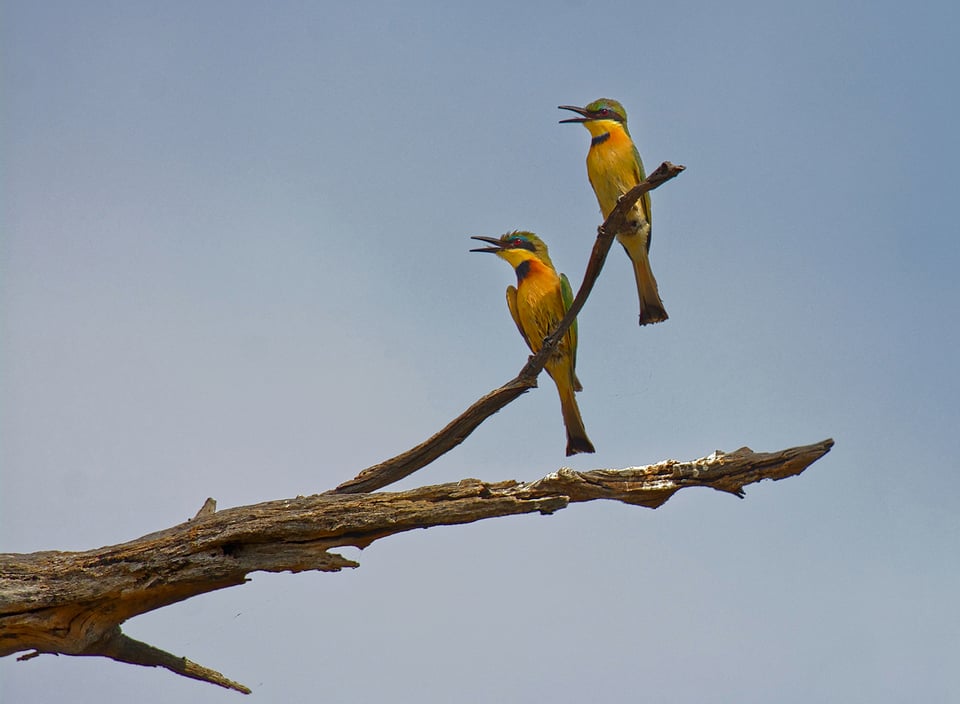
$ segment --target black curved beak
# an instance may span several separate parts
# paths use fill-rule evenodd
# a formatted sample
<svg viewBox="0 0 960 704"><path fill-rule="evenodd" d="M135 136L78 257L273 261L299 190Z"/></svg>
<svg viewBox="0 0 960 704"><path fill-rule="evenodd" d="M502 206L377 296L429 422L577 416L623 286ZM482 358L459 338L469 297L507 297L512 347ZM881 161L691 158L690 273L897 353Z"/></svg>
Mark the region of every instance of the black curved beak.
<svg viewBox="0 0 960 704"><path fill-rule="evenodd" d="M483 236L472 236L471 239L489 243L494 246L471 249L470 252L478 252L497 253L503 249L503 244L499 238Z"/></svg>
<svg viewBox="0 0 960 704"><path fill-rule="evenodd" d="M575 106L561 105L557 109L567 110L575 112L583 117L565 119L558 122L562 123L582 123L592 119L589 112L584 108Z"/></svg>

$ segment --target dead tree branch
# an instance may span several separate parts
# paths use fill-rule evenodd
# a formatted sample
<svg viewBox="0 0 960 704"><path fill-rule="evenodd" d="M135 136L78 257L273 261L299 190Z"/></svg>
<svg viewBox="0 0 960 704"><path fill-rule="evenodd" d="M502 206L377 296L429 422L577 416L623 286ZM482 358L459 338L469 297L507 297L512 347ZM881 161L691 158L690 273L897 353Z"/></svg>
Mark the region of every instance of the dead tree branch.
<svg viewBox="0 0 960 704"><path fill-rule="evenodd" d="M685 168L665 162L645 181L624 195L599 230L583 282L567 315L514 379L478 400L437 434L405 453L362 471L357 477L324 494L268 502L216 512L216 503L209 498L191 520L123 544L82 552L47 551L30 554L0 554L0 657L26 651L19 659L26 660L44 653L106 657L122 662L158 668L248 694L251 690L215 671L126 636L120 626L130 618L208 592L243 584L251 572L337 571L359 565L332 550L347 546L362 548L383 537L418 528L467 523L493 517L537 512L548 515L573 503L606 498L656 509L683 487L702 486L742 496L745 484L797 475L830 450L833 440L771 453L755 453L746 447L729 454L718 452L690 463L670 460L653 465L616 470L573 471L565 468L531 483L508 481L489 483L474 479L393 493L371 493L419 470L461 443L488 417L537 384L537 375L584 304L601 270L615 235L625 224L625 216L639 197L679 174Z"/></svg>
<svg viewBox="0 0 960 704"><path fill-rule="evenodd" d="M125 636L119 628L129 618L205 593L245 583L248 573L316 570L334 572L359 564L331 551L344 546L365 547L380 538L418 528L467 523L494 517L530 513L550 514L574 503L606 498L656 509L682 488L702 486L742 496L746 485L766 479L777 480L800 473L831 449L832 440L770 453L755 453L746 447L728 454L720 452L689 462L670 460L643 467L577 472L565 468L531 483L512 481L489 483L474 479L405 491L367 494L325 494L274 501L215 512L209 500L197 516L179 525L118 545L82 552L42 552L30 554L0 554L0 656L31 650L22 660L44 653L108 657L123 662L166 669L185 676L246 693L250 690L214 671Z"/></svg>

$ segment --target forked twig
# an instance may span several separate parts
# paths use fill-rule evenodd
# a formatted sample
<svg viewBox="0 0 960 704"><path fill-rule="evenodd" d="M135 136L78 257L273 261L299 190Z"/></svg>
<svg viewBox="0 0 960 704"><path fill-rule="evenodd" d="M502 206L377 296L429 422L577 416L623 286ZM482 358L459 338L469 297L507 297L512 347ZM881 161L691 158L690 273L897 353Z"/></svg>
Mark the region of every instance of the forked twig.
<svg viewBox="0 0 960 704"><path fill-rule="evenodd" d="M341 484L329 492L334 494L365 493L380 489L404 478L426 466L464 441L482 422L529 390L537 386L537 378L548 359L583 307L603 267L614 237L626 226L628 214L641 196L675 177L685 170L685 166L664 162L649 177L622 196L617 205L600 227L581 285L568 312L555 330L547 337L538 353L529 357L517 376L479 399L441 430L423 442L407 451L363 470L355 477Z"/></svg>

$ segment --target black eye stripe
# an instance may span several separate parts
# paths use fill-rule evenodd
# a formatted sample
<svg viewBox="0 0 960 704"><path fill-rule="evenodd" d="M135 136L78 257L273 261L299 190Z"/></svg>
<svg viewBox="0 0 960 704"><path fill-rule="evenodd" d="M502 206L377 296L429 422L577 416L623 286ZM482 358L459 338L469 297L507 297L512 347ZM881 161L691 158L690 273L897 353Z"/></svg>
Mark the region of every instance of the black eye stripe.
<svg viewBox="0 0 960 704"><path fill-rule="evenodd" d="M598 107L590 114L596 119L605 119L614 120L620 122L625 122L626 120L625 116L612 107L605 106L603 107Z"/></svg>

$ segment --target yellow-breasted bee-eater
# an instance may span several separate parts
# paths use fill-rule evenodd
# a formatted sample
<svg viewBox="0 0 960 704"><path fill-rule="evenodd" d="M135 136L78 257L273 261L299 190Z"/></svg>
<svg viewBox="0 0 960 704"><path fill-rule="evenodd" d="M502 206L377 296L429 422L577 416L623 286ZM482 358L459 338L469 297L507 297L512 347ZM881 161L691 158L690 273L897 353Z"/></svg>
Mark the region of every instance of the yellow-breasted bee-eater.
<svg viewBox="0 0 960 704"><path fill-rule="evenodd" d="M626 111L618 101L602 98L589 103L586 107L562 106L558 108L575 112L581 117L560 120L561 123L582 123L593 136L586 161L589 180L597 198L603 217L607 218L616 205L620 196L645 179L646 175L639 153L628 131ZM650 266L649 255L651 236L651 209L649 193L645 193L636 203L628 232L617 233L617 238L629 256L633 264L640 305L639 324L643 325L664 321L668 316L659 295L657 283Z"/></svg>
<svg viewBox="0 0 960 704"><path fill-rule="evenodd" d="M515 323L530 350L535 353L542 347L543 341L557 326L572 302L572 292L565 276L558 274L550 260L546 245L534 233L515 231L504 235L499 238L478 236L472 238L492 245L470 251L493 253L510 263L517 275L517 286L508 286L506 293L508 307ZM575 327L571 326L545 365L545 369L554 381L559 393L563 418L567 434L566 455L596 451L586 433L575 397L575 391L581 388L575 373L577 334Z"/></svg>

